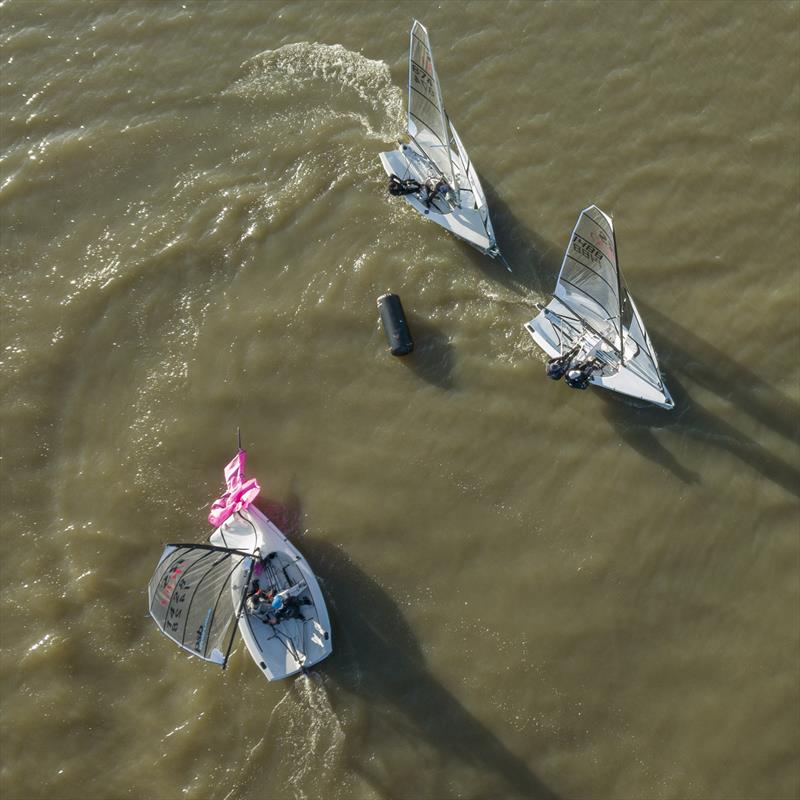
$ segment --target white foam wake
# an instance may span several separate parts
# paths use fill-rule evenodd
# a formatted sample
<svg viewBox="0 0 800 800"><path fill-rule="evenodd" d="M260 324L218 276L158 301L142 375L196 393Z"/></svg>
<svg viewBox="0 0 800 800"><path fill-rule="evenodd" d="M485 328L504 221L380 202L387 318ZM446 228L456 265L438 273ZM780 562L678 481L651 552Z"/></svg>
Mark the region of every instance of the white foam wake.
<svg viewBox="0 0 800 800"><path fill-rule="evenodd" d="M386 140L396 139L403 130L402 97L400 89L392 83L388 65L383 61L369 59L338 44L328 45L319 43L297 42L260 53L242 64L249 73L232 87L233 93L250 97L291 97L293 102L303 103L304 99L324 102L331 113L354 114L363 124L367 134Z"/></svg>

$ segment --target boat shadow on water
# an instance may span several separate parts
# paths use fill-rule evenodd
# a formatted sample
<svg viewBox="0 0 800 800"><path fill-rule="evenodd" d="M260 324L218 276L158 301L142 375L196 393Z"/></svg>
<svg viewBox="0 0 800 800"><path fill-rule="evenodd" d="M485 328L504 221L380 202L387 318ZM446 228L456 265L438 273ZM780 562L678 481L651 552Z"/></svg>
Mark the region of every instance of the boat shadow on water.
<svg viewBox="0 0 800 800"><path fill-rule="evenodd" d="M414 351L401 359L403 364L424 380L445 390L451 390L454 386L453 372L455 361L453 347L446 336L429 322L414 314L407 314L409 327L414 339Z"/></svg>
<svg viewBox="0 0 800 800"><path fill-rule="evenodd" d="M517 216L482 174L481 182L487 201L499 248L510 266L511 272L498 260L493 260L480 253L464 242L458 242L470 259L487 278L498 282L520 295L527 296L532 293L543 299L555 285L568 236L560 248L541 237Z"/></svg>
<svg viewBox="0 0 800 800"><path fill-rule="evenodd" d="M800 497L800 470L736 427L725 417L712 413L692 398L695 388L713 393L732 406L744 423L755 422L797 447L800 430L800 406L743 365L636 296L636 300L659 358L665 381L676 403L675 411L667 411L635 403L611 392L598 390L606 417L623 441L643 456L663 466L687 484L701 482L700 474L682 464L653 432L659 429L667 429L714 445L728 452L771 481ZM564 248L545 241L519 219L485 178L481 177L499 244L512 267L513 275L465 245L473 261L483 273L527 299L533 293L545 296L553 289L559 272Z"/></svg>
<svg viewBox="0 0 800 800"><path fill-rule="evenodd" d="M653 308L640 302L639 306L647 322L650 335L661 361L662 371L676 405L671 413L649 407L633 406L624 399L607 392L601 392L605 414L624 441L646 457L664 466L685 482L700 482L700 476L680 464L652 432L658 429L666 429L713 445L728 452L775 484L800 497L800 469L779 456L719 415L709 411L692 398L683 381L713 393L732 406L742 420L747 417L786 440L797 450L800 409L796 403L779 392L752 372L694 334L678 325Z"/></svg>
<svg viewBox="0 0 800 800"><path fill-rule="evenodd" d="M493 797L557 800L557 796L535 776L524 759L512 752L501 739L467 709L427 668L420 644L394 599L336 546L304 535L299 545L322 584L334 618L334 654L316 669L345 693L329 690L329 699L344 728L343 753L347 768L369 784L379 797L394 800L402 798ZM300 518L296 503L291 504L288 517L275 508L263 509L278 523L284 524L288 536L298 541L291 522ZM355 713L349 695L362 701ZM530 746L526 736L523 746Z"/></svg>

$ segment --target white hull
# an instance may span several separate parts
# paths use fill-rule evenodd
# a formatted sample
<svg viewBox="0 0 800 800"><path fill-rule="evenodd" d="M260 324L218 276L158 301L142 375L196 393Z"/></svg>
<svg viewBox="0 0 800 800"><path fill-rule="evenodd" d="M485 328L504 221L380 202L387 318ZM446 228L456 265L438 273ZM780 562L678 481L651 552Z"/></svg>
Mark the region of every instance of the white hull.
<svg viewBox="0 0 800 800"><path fill-rule="evenodd" d="M596 386L623 394L670 410L674 408L674 402L666 388L660 391L636 373L638 346L628 335L627 329L623 329L625 363L621 363L618 355L612 347L594 334L569 331L560 326L556 326L546 311L542 310L537 317L525 324L526 329L538 345L552 358L560 357L580 341L583 349L579 360L597 357L605 366L603 370L592 375L590 382ZM570 315L570 311L554 298L548 306L557 314Z"/></svg>
<svg viewBox="0 0 800 800"><path fill-rule="evenodd" d="M253 571L253 578L260 581L262 588L273 588L278 592L288 592L300 601L298 609L300 618L289 618L272 625L250 612L246 602L239 620L239 630L251 656L268 680L279 680L308 669L330 655L332 648L330 622L324 600L316 578L302 555L264 514L252 506L231 516L209 537L213 545L254 552L257 558L267 559L269 580ZM252 564L248 558L232 577L231 594L237 608L245 590L244 583L251 572Z"/></svg>
<svg viewBox="0 0 800 800"><path fill-rule="evenodd" d="M452 205L445 209L439 200L436 207L427 208L421 198L415 194L404 195L404 199L416 212L439 225L452 234L471 245L484 254L494 257L499 255L491 222L479 183L476 192L465 188L459 190L460 207ZM440 177L428 159L419 153L415 146L411 144L401 145L399 149L378 154L388 176L394 174L404 179L411 178L423 184L427 179ZM459 186L471 186L467 176L458 174ZM453 160L457 164L458 155L452 152Z"/></svg>

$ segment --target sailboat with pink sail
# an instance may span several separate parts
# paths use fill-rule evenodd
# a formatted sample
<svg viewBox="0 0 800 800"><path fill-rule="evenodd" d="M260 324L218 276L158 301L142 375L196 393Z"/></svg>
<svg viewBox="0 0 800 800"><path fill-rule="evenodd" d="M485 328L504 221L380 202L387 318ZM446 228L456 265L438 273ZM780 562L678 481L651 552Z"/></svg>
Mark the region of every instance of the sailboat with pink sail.
<svg viewBox="0 0 800 800"><path fill-rule="evenodd" d="M226 491L212 506L208 522L215 527L208 544L167 543L148 586L150 614L162 632L190 654L225 668L231 654L237 628L253 660L268 680L277 680L304 672L332 653L331 625L319 583L302 554L264 513L252 504L261 489L256 479L245 479L246 453L239 442L238 452L225 468Z"/></svg>

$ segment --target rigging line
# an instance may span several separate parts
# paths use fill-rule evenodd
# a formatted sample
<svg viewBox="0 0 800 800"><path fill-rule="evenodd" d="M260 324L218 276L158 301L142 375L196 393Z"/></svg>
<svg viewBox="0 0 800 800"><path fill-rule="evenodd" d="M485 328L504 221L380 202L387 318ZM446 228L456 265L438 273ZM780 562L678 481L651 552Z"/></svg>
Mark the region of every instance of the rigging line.
<svg viewBox="0 0 800 800"><path fill-rule="evenodd" d="M512 267L509 263L505 258L499 248L496 247L497 257L510 273L513 273Z"/></svg>
<svg viewBox="0 0 800 800"><path fill-rule="evenodd" d="M612 348L615 352L619 352L617 346L610 341L606 336L597 330L578 312L573 308L562 298L554 295L553 297L573 314L574 314L576 319L580 321L582 325L590 330ZM551 310L548 312L559 316L556 312ZM544 311L549 311L546 307Z"/></svg>
<svg viewBox="0 0 800 800"><path fill-rule="evenodd" d="M230 556L226 555L212 564L204 573L195 586L188 604L186 617L184 621L184 625L183 632L181 636L181 641L184 641L186 637L186 630L190 616L189 612L194 604L196 595L209 573L218 565ZM204 557L200 559L187 570L187 572L191 572L193 566L203 560Z"/></svg>
<svg viewBox="0 0 800 800"><path fill-rule="evenodd" d="M228 587L234 573L247 557L243 556L239 560L231 569L227 577L221 587L212 610L211 618L208 623L209 636L207 637L206 646L203 653L207 652L208 646L210 642L210 632L213 627L214 620L216 616L217 609L224 590ZM244 584L243 593L244 598L249 584L249 581ZM232 584L229 590L232 591Z"/></svg>
<svg viewBox="0 0 800 800"><path fill-rule="evenodd" d="M293 640L289 635L278 630L276 626L273 630L277 639L282 645L289 655L295 660L298 665L303 666L303 662L300 660L299 653L295 645ZM285 640L286 639L291 645L291 649Z"/></svg>
<svg viewBox="0 0 800 800"><path fill-rule="evenodd" d="M558 321L565 324L570 329L581 335L584 333L577 325L571 323L570 320L546 308L544 310L546 314L555 316ZM619 367L612 358L608 354L601 350L596 351L595 357L606 362L609 366L617 368ZM559 342L560 348L562 343L562 339ZM578 340L580 343L580 335ZM562 349L562 356L563 354L563 347Z"/></svg>
<svg viewBox="0 0 800 800"><path fill-rule="evenodd" d="M614 253L617 270L617 281L619 308L619 322L620 340L623 344L621 355L621 360L624 367L624 343L622 330L623 296L622 294L621 273L619 265L619 260L615 232L612 224L611 232L614 245Z"/></svg>
<svg viewBox="0 0 800 800"><path fill-rule="evenodd" d="M242 593L242 596L236 618L235 623L232 627L232 632L222 666L223 670L226 668L232 647L238 623L244 609L246 592L246 588ZM247 579L244 585L248 587L252 578L252 574L255 564L255 559L253 559L251 563Z"/></svg>
<svg viewBox="0 0 800 800"><path fill-rule="evenodd" d="M253 550L253 554L260 549L257 547L258 537L257 531L251 520L244 516L240 510L236 512L239 517L250 526L253 532L254 544Z"/></svg>

